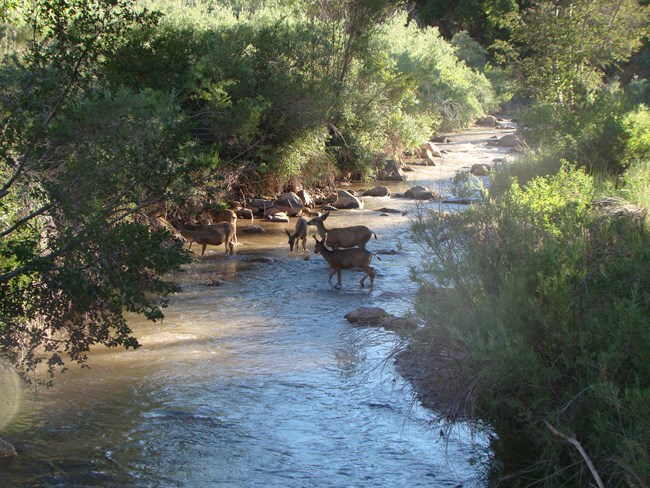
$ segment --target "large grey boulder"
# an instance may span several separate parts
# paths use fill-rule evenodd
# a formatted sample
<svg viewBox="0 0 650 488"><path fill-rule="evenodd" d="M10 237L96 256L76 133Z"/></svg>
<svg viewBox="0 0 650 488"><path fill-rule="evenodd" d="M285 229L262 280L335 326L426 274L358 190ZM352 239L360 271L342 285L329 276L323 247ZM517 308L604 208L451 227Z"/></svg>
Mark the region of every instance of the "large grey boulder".
<svg viewBox="0 0 650 488"><path fill-rule="evenodd" d="M436 199L440 198L440 196L428 189L422 186L418 185L413 187L406 191L404 195L408 198L412 198L418 200L429 200Z"/></svg>
<svg viewBox="0 0 650 488"><path fill-rule="evenodd" d="M349 192L345 190L337 190L337 199L333 206L339 209L364 209L363 203L360 199L353 195Z"/></svg>
<svg viewBox="0 0 650 488"><path fill-rule="evenodd" d="M497 141L497 145L501 147L515 148L519 148L524 147L524 143L518 135L513 133L514 134L507 134L502 137Z"/></svg>
<svg viewBox="0 0 650 488"><path fill-rule="evenodd" d="M292 208L296 207L297 208L303 208L304 204L300 197L296 193L292 192L287 192L275 198L274 204L278 206L288 207Z"/></svg>
<svg viewBox="0 0 650 488"><path fill-rule="evenodd" d="M391 195L391 193L390 189L384 186L378 186L364 192L362 196L379 197L386 197Z"/></svg>
<svg viewBox="0 0 650 488"><path fill-rule="evenodd" d="M476 176L488 176L491 171L491 167L487 164L482 163L478 163L471 166L470 173Z"/></svg>

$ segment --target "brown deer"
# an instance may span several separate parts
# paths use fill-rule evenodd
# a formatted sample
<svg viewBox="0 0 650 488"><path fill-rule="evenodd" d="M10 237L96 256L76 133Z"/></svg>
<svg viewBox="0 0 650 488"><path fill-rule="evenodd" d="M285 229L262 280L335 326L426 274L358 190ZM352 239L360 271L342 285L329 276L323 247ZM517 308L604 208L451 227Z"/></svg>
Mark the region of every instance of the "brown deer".
<svg viewBox="0 0 650 488"><path fill-rule="evenodd" d="M329 276L328 283L331 282L332 275L337 274L338 283L339 289L341 286L341 270L345 269L360 268L365 274L360 281L362 289L366 278L370 277L370 288L373 288L375 273L374 268L369 265L372 259L372 254L364 249L352 248L337 250L330 250L326 247L329 235L327 233L321 242L314 236L316 243L314 252L323 256L332 270Z"/></svg>
<svg viewBox="0 0 650 488"><path fill-rule="evenodd" d="M290 247L290 251L294 251L294 245L296 251L298 251L300 242L296 243L296 241L302 241L302 247L306 252L306 246L308 226L308 222L305 218L301 217L296 221L295 231L292 235L285 227L285 231L288 237L288 242Z"/></svg>
<svg viewBox="0 0 650 488"><path fill-rule="evenodd" d="M326 229L323 222L329 215L329 211L323 215L310 220L307 225L316 225L319 235L324 239L327 234L327 243L335 250L342 248L351 248L357 246L362 250L365 250L365 246L373 234L377 238L376 234L368 229L367 227L362 225L340 228Z"/></svg>
<svg viewBox="0 0 650 488"><path fill-rule="evenodd" d="M207 220L209 224L214 224L222 222L229 222L233 225L235 229L235 233L233 237L233 242L236 243L238 242L236 233L237 221L237 215L235 211L228 209L209 209L204 211L202 215L203 219Z"/></svg>
<svg viewBox="0 0 650 488"><path fill-rule="evenodd" d="M235 228L233 224L229 222L220 222L215 224L201 224L185 225L178 223L175 226L183 237L190 242L190 249L193 242L202 245L202 250L201 255L203 255L208 244L216 246L224 244L226 253L234 254L234 246L233 239L235 235Z"/></svg>

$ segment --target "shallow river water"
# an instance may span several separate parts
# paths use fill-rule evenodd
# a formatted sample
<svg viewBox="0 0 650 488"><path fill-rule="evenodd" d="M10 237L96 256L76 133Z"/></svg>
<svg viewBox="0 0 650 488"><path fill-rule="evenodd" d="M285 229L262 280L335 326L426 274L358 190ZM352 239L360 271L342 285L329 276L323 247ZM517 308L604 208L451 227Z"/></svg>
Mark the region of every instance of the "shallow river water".
<svg viewBox="0 0 650 488"><path fill-rule="evenodd" d="M343 315L359 306L377 306L397 315L407 314L415 287L408 279L408 265L418 266L419 254L409 235L409 223L420 205L406 198L364 198L365 209L331 212L326 227L364 224L376 232L367 249L382 253L372 261L377 273L374 290L359 288L360 272L344 271L341 290L326 282L329 269L321 256L313 254L314 240L310 237L307 252L289 253L284 224L255 221L267 231L262 235L240 234L236 257L223 257L223 247L211 248L175 276L183 291L172 298L162 323L153 324L134 317L130 322L143 347L134 351L95 349L90 356L90 369L73 369L57 377L53 390L23 394L18 413L0 434L15 445L20 455L0 464L0 487L355 487L480 486L479 463L486 455L484 441L460 425L447 439L441 438L436 414L417 402L410 387L395 370L391 356L400 340L393 332L349 325ZM503 150L484 144L493 133L473 130L439 146L450 151L435 167L420 168L404 183L387 185L394 191L402 191L415 184L424 184L444 194L450 177L458 170L503 156ZM402 210L406 215L377 212L382 206ZM218 279L220 286L205 286Z"/></svg>

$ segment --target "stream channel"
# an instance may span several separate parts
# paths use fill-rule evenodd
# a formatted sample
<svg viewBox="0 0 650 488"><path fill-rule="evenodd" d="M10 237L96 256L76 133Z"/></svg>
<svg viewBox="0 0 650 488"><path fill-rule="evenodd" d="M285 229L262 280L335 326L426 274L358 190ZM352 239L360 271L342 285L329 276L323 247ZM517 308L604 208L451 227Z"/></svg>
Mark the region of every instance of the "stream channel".
<svg viewBox="0 0 650 488"><path fill-rule="evenodd" d="M365 224L378 235L366 247L380 255L372 260L377 273L374 289L359 288L360 272L343 271L341 290L326 282L330 270L322 257L313 253L314 241L310 236L307 252L290 253L284 229L296 225L255 221L267 231L259 236L240 232L236 256L223 256L223 247L211 247L173 277L183 288L171 301L162 323L151 323L134 316L129 322L143 347L133 350L96 348L90 353L89 368L74 368L56 377L54 388L36 393L24 390L16 416L0 430L0 435L17 447L18 457L0 463L0 487L438 487L481 487L480 465L487 455L486 440L460 423L448 438L442 438L436 414L417 402L412 387L395 370L391 355L401 339L391 331L348 324L343 315L361 306L381 307L400 317L411 311L410 300L417 288L409 279L408 265L419 266L420 251L410 238L409 223L423 205L436 209L445 205L391 197L363 197L365 209L331 212L325 227ZM507 157L506 149L487 144L490 138L510 131L476 127L451 137L453 142L437 145L448 152L431 167L416 167L405 182L387 184L395 194L419 183L446 196L452 175L477 163L493 164L493 159ZM378 212L384 207L400 210L406 215ZM218 279L220 286L205 286Z"/></svg>

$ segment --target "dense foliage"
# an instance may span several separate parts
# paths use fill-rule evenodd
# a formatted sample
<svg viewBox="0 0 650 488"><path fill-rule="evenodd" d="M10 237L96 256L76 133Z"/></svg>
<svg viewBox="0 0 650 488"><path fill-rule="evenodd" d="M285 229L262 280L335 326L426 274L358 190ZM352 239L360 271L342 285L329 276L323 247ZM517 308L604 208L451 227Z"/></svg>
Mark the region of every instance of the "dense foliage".
<svg viewBox="0 0 650 488"><path fill-rule="evenodd" d="M146 11L135 11L129 0L111 2L32 2L29 9L22 12L30 21L29 42L5 58L0 70L2 97L2 134L0 149L0 354L28 373L45 361L50 372L63 365L65 356L82 363L91 345L138 347L124 319L124 311L141 313L154 320L162 317L161 304L149 298L149 292L164 297L176 288L160 276L185 260L184 252L170 243L168 233L152 230L133 216L169 188L186 169L183 157L187 130L186 117L160 93L152 91L107 90L101 79L104 60L111 57L125 42L125 34L133 25L155 25L156 16Z"/></svg>
<svg viewBox="0 0 650 488"><path fill-rule="evenodd" d="M421 331L419 339L435 351L445 350L448 364L443 368L454 371L454 381L462 388L459 394L470 400L469 413L493 426L495 457L506 475L516 474L513 484L526 487L533 478L553 486L588 486L594 479L580 451L567 440L577 440L606 486L641 486L650 479L649 465L650 425L644 412L650 398L649 339L650 315L650 235L641 214L610 211L611 200L593 204L593 179L584 172L565 166L553 177L532 179L524 188L515 183L497 202L472 206L467 211L451 215L432 214L423 215L413 228L417 240L432 257L414 275L423 285L416 311L430 326Z"/></svg>

